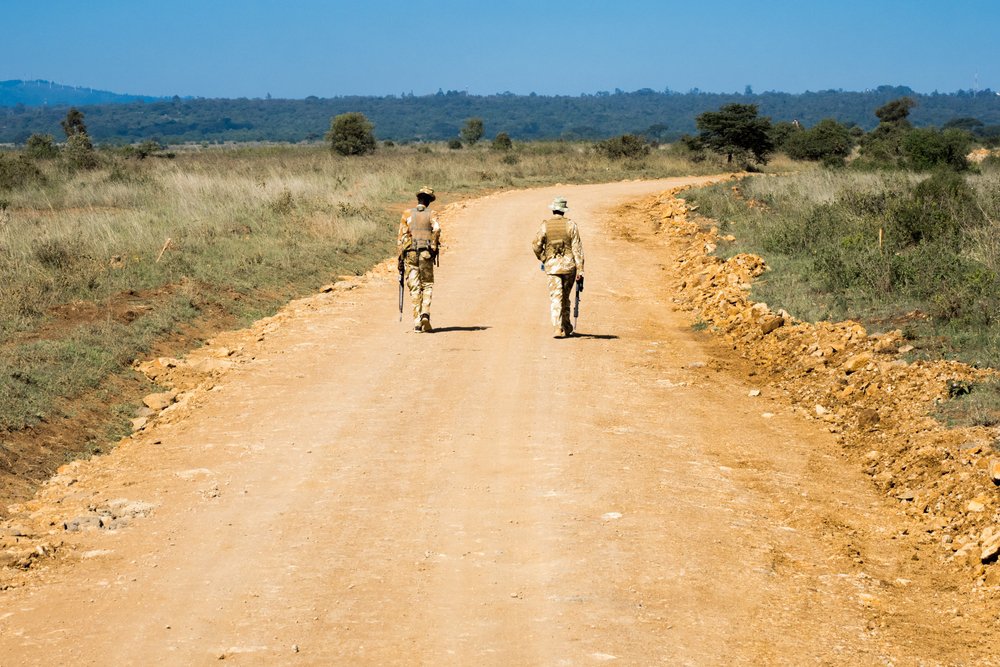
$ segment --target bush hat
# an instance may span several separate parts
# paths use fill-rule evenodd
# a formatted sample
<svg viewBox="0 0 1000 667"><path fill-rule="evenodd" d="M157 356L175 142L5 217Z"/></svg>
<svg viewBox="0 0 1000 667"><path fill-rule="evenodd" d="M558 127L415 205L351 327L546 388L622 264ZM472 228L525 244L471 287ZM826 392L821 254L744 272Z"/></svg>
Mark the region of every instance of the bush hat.
<svg viewBox="0 0 1000 667"><path fill-rule="evenodd" d="M427 186L423 186L417 193L418 199L422 195L427 196L432 201L436 199L433 188Z"/></svg>
<svg viewBox="0 0 1000 667"><path fill-rule="evenodd" d="M556 197L553 201L549 208L553 211L564 212L569 209L567 200L563 197Z"/></svg>

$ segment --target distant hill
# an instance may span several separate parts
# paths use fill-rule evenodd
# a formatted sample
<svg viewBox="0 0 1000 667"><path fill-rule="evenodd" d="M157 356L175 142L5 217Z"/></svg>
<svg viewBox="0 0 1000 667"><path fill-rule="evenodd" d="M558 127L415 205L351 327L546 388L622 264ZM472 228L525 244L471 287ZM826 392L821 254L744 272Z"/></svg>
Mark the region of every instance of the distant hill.
<svg viewBox="0 0 1000 667"><path fill-rule="evenodd" d="M140 101L154 101L161 98L146 96L121 94L88 88L67 86L43 80L26 81L18 80L0 81L0 106L12 107L20 104L27 106L95 105L125 103Z"/></svg>
<svg viewBox="0 0 1000 667"><path fill-rule="evenodd" d="M167 143L275 141L292 142L321 140L333 116L347 112L362 112L374 123L377 139L400 141L442 140L456 138L466 119L476 116L484 120L487 139L503 131L515 140L564 139L596 140L627 133L643 134L651 139L671 142L683 134L696 132L695 119L699 114L733 102L758 104L760 113L775 122L796 120L808 127L827 117L868 130L877 124L875 109L900 96L910 96L917 102L909 118L916 126L941 126L958 118L1000 131L1000 96L989 90L948 93L919 94L904 86L883 86L860 92L832 90L794 94L771 91L757 94L655 91L648 89L567 96L497 94L481 96L458 91L440 91L434 95L362 96L327 98L310 97L303 100L271 99L134 98L134 102L89 104L50 101L48 106L0 106L0 143L23 143L33 132L63 137L59 123L71 104L83 111L91 137L102 143L130 143L154 138Z"/></svg>

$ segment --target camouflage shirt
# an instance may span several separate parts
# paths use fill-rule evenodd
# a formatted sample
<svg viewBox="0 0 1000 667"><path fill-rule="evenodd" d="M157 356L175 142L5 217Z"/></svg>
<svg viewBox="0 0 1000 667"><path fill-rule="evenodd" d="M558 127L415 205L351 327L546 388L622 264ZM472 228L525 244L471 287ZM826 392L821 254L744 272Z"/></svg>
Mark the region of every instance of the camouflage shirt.
<svg viewBox="0 0 1000 667"><path fill-rule="evenodd" d="M412 219L412 215L414 211L422 211L426 209L423 205L419 205L413 209L408 209L403 212L400 223L397 236L397 253L401 254L412 247L412 235L410 229L410 223ZM432 241L435 249L440 247L440 240L441 228L435 211L431 210L431 217Z"/></svg>
<svg viewBox="0 0 1000 667"><path fill-rule="evenodd" d="M563 275L575 272L582 277L584 270L584 252L577 225L571 220L562 216L555 216L542 223L532 243L532 248L536 257L543 262L545 273L551 275ZM554 231L558 229L560 238L550 238L549 229L551 223ZM564 234L559 228L565 227Z"/></svg>

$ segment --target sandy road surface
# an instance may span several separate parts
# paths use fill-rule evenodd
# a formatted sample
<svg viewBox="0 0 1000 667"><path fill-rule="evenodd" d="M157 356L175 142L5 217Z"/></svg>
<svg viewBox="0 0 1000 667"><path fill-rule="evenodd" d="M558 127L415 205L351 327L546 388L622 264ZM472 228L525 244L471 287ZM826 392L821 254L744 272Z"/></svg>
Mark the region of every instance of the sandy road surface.
<svg viewBox="0 0 1000 667"><path fill-rule="evenodd" d="M495 195L455 209L445 222L449 250L438 273L433 334L416 334L397 320L393 277L372 279L287 323L261 346L254 361L230 372L186 420L164 424L102 474L100 494L155 504L153 514L118 532L86 531L69 536L80 556L33 574L27 585L0 593L0 665L97 665L300 664L555 665L628 664L948 664L987 655L947 610L949 581L911 556L893 516L862 475L839 459L833 439L776 402L747 396L753 379L670 307L669 248L647 233L627 242L604 232L604 213L617 202L679 184L675 181L553 188ZM589 267L579 339L551 339L544 281L530 252L529 241L555 194L566 195L584 238Z"/></svg>

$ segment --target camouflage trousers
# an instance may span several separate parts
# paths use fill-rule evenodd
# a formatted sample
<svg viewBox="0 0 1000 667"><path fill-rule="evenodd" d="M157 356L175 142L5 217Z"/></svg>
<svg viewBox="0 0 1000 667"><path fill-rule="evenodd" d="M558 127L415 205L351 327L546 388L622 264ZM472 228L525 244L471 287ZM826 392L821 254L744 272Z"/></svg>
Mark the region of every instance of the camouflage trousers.
<svg viewBox="0 0 1000 667"><path fill-rule="evenodd" d="M418 253L414 252L407 252L404 256L405 282L410 294L413 309L414 325L419 326L421 316L425 314L429 315L432 300L434 277L434 262L432 254L425 250Z"/></svg>
<svg viewBox="0 0 1000 667"><path fill-rule="evenodd" d="M571 320L570 299L576 275L575 270L573 273L548 275L551 320L553 327L559 328L568 334L573 329Z"/></svg>

